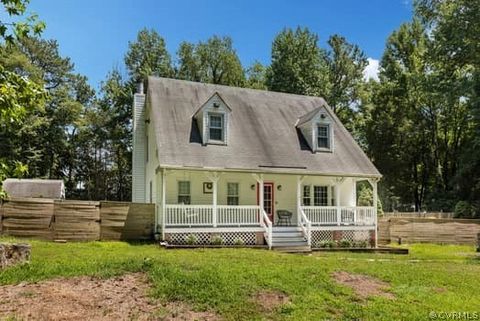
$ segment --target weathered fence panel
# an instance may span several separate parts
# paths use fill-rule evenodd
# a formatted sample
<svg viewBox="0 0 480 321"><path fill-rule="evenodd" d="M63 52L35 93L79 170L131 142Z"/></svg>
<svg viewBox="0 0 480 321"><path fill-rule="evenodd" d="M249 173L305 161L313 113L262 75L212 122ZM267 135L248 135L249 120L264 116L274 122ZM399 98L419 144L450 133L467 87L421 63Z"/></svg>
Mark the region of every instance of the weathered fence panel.
<svg viewBox="0 0 480 321"><path fill-rule="evenodd" d="M101 220L100 227L100 239L105 240L122 240L122 234L125 224L129 209L129 203L123 202L101 202L100 209L100 216Z"/></svg>
<svg viewBox="0 0 480 321"><path fill-rule="evenodd" d="M122 240L151 240L153 237L154 226L155 204L130 203L130 205L122 235Z"/></svg>
<svg viewBox="0 0 480 321"><path fill-rule="evenodd" d="M400 238L407 243L423 242L445 244L475 244L478 232L480 234L480 220L466 219L447 219L425 218L396 218L383 218L379 220L378 229L379 227L379 241L382 245L390 242L395 242Z"/></svg>
<svg viewBox="0 0 480 321"><path fill-rule="evenodd" d="M454 213L452 212L385 212L383 217L387 217L412 218L451 218L449 219L454 218Z"/></svg>
<svg viewBox="0 0 480 321"><path fill-rule="evenodd" d="M17 199L13 199L3 203L2 208L2 233L7 235L25 237L31 237L45 239L52 239L52 225L54 209L54 201L49 199L19 198Z"/></svg>
<svg viewBox="0 0 480 321"><path fill-rule="evenodd" d="M54 222L53 227L55 239L59 239L81 241L85 241L100 240L100 219L99 202L83 201L64 201L56 200L54 203Z"/></svg>

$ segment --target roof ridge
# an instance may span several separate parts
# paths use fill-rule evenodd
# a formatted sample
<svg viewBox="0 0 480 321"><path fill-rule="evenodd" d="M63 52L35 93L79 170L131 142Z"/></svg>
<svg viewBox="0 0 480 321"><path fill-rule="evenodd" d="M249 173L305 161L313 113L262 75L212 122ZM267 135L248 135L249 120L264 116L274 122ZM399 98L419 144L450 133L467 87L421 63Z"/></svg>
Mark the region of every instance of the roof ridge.
<svg viewBox="0 0 480 321"><path fill-rule="evenodd" d="M325 97L319 96L314 96L298 94L285 92L276 91L264 89L258 89L245 87L231 86L219 84L207 83L196 81L178 79L174 78L164 77L152 76L148 76L148 79L156 79L172 81L184 82L194 84L198 84L210 87L220 87L234 89L239 89L256 92L265 92L278 94L283 95L299 97L304 97L317 99L321 99L325 104L326 102Z"/></svg>

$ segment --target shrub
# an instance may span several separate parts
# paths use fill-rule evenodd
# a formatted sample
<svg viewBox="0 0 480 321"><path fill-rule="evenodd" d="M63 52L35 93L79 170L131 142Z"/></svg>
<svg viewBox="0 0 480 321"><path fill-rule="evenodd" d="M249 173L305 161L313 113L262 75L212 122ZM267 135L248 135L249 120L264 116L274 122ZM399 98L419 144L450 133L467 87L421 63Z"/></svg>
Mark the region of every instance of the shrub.
<svg viewBox="0 0 480 321"><path fill-rule="evenodd" d="M366 241L360 241L356 243L355 246L355 247L362 248L367 248L368 246L368 242Z"/></svg>
<svg viewBox="0 0 480 321"><path fill-rule="evenodd" d="M320 241L315 243L315 247L324 248L332 248L336 246L336 243L333 241Z"/></svg>
<svg viewBox="0 0 480 321"><path fill-rule="evenodd" d="M186 238L186 243L189 245L193 245L197 243L197 237L195 235L191 234Z"/></svg>
<svg viewBox="0 0 480 321"><path fill-rule="evenodd" d="M219 236L214 236L213 238L212 236L211 243L213 245L222 245L223 243L223 239Z"/></svg>
<svg viewBox="0 0 480 321"><path fill-rule="evenodd" d="M455 208L454 213L456 218L472 218L474 213L472 205L466 201L459 201L455 206Z"/></svg>
<svg viewBox="0 0 480 321"><path fill-rule="evenodd" d="M234 241L234 245L241 246L245 245L245 242L241 239L239 238Z"/></svg>
<svg viewBox="0 0 480 321"><path fill-rule="evenodd" d="M341 240L338 244L339 247L344 248L348 248L352 246L352 243L350 241L346 240Z"/></svg>

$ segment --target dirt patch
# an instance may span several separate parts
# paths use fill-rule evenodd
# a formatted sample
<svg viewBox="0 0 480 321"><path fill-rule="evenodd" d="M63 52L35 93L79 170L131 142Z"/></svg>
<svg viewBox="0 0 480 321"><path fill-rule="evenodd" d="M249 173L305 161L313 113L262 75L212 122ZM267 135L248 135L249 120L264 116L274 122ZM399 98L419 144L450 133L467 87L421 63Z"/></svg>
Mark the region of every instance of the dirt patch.
<svg viewBox="0 0 480 321"><path fill-rule="evenodd" d="M290 302L289 298L286 294L279 291L260 291L255 294L254 298L254 302L260 306L264 311L268 312L272 312L277 308Z"/></svg>
<svg viewBox="0 0 480 321"><path fill-rule="evenodd" d="M194 312L186 305L182 305L182 309L177 309L180 304L170 304L164 305L147 297L149 285L144 274L137 273L106 279L100 279L92 277L81 277L56 279L30 284L23 283L15 285L0 286L0 321L9 317L23 320L50 320L54 321L67 320L101 320L109 321L132 320L142 321L153 320L218 320L210 317L210 315Z"/></svg>
<svg viewBox="0 0 480 321"><path fill-rule="evenodd" d="M353 289L358 296L362 298L366 298L370 296L379 296L384 297L389 299L393 299L396 297L391 293L386 290L390 287L388 283L379 280L369 276L357 274L352 274L342 271L332 273L335 280L339 283L347 286Z"/></svg>

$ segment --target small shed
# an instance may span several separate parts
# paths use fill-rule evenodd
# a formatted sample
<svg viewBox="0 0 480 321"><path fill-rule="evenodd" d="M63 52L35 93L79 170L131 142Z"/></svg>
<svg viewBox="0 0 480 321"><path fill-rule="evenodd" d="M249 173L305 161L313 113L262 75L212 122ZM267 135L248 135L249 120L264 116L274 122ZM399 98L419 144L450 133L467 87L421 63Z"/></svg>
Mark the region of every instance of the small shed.
<svg viewBox="0 0 480 321"><path fill-rule="evenodd" d="M8 178L3 183L3 187L9 197L38 198L61 199L65 199L65 189L63 180L37 179L18 179Z"/></svg>

